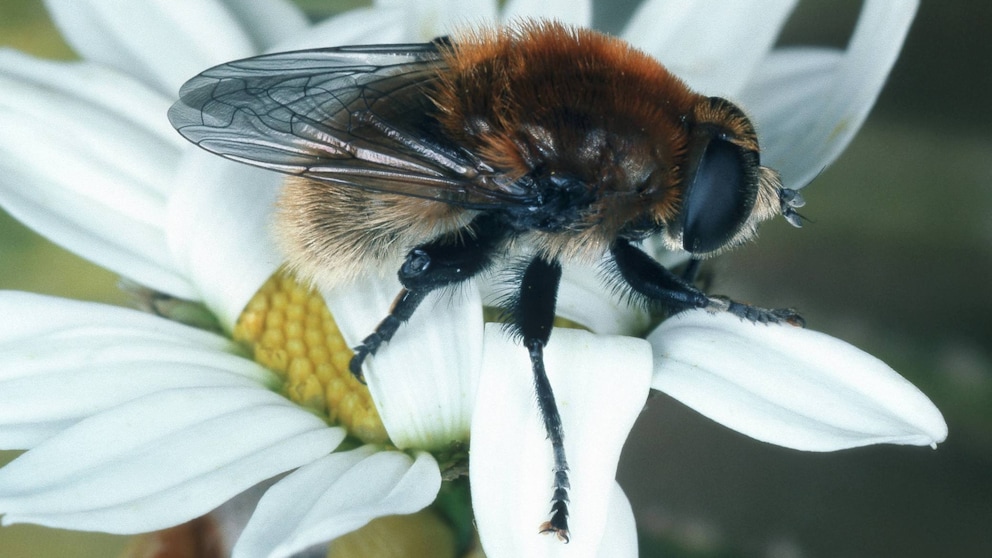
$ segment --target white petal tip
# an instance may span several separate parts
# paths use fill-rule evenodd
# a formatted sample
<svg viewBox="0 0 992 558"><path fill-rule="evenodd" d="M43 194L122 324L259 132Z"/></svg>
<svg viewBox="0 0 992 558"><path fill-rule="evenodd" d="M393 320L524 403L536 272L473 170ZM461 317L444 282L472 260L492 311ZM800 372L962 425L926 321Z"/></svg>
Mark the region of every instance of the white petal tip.
<svg viewBox="0 0 992 558"><path fill-rule="evenodd" d="M662 324L649 338L655 349L655 376L652 385L714 420L756 439L805 451L831 451L881 443L907 445L933 446L947 438L947 425L938 409L922 392L877 358L828 335L794 327L757 327L727 315L710 315L702 311L685 314Z"/></svg>
<svg viewBox="0 0 992 558"><path fill-rule="evenodd" d="M933 425L936 427L933 431L929 433L930 439L928 445L933 449L937 449L937 445L946 441L948 434L948 428L941 416L941 421L939 425Z"/></svg>

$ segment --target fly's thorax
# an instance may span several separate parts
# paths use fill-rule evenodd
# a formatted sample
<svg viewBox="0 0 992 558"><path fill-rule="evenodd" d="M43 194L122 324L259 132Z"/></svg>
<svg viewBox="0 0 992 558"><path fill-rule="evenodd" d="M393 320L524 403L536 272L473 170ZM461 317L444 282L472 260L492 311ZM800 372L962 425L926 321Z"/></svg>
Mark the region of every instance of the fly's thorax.
<svg viewBox="0 0 992 558"><path fill-rule="evenodd" d="M677 160L686 147L684 120L700 97L651 57L612 37L548 22L524 24L518 28L481 31L456 38L431 96L437 108L437 119L449 136L504 177L505 191L515 199L533 200L531 206L544 214L533 221L537 230L584 228L599 222L614 230L645 212L653 213L657 221L668 217L676 201ZM561 215L556 222L540 225L555 214Z"/></svg>

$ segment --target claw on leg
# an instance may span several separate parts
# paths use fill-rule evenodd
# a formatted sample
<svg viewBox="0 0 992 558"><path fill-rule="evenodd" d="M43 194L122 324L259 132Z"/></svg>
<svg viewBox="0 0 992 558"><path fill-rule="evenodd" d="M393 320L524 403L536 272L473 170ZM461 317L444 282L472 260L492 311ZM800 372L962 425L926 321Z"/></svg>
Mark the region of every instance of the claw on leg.
<svg viewBox="0 0 992 558"><path fill-rule="evenodd" d="M553 533L558 539L560 541L567 544L570 540L570 536L567 527L561 527L555 526L555 522L554 518L552 520L544 523L540 527L540 534L546 534Z"/></svg>
<svg viewBox="0 0 992 558"><path fill-rule="evenodd" d="M349 370L354 378L364 385L366 384L362 367L366 357L372 354L372 350L365 344L363 344L353 348L354 354L349 363Z"/></svg>

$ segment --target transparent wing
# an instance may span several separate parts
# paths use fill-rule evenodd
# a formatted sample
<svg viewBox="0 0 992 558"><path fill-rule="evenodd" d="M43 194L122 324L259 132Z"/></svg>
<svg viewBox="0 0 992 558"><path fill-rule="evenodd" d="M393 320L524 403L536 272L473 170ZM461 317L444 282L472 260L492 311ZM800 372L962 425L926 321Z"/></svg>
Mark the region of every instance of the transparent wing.
<svg viewBox="0 0 992 558"><path fill-rule="evenodd" d="M170 122L186 138L205 149L227 158L290 174L366 189L440 200L457 205L482 208L513 203L514 195L494 185L492 168L448 138L433 116L436 110L428 95L444 65L436 43L405 45L380 45L319 49L265 55L215 66L190 80L180 89L180 99L169 111Z"/></svg>

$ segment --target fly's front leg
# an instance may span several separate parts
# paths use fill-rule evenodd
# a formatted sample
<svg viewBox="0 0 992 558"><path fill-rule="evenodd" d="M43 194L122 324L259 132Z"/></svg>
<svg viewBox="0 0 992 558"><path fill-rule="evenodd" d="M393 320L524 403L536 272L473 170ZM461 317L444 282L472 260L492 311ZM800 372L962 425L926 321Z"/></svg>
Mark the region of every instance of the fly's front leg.
<svg viewBox="0 0 992 558"><path fill-rule="evenodd" d="M793 309L788 308L776 309L767 309L736 302L724 296L715 296L710 298L710 305L706 308L712 311L726 311L742 319L757 323L787 323L799 327L806 327L805 319Z"/></svg>
<svg viewBox="0 0 992 558"><path fill-rule="evenodd" d="M364 339L361 345L354 348L354 355L349 364L350 371L358 380L363 380L362 366L366 358L376 353L382 345L390 340L402 324L408 321L425 297L435 290L462 282L478 274L491 264L495 253L506 236L506 230L492 216L484 215L472 222L462 234L425 244L411 250L397 273L403 288L394 301L388 315L378 324L373 333Z"/></svg>
<svg viewBox="0 0 992 558"><path fill-rule="evenodd" d="M638 294L650 300L658 302L674 313L695 308L700 308L715 312L725 311L751 322L764 323L776 323L785 322L802 327L806 323L796 311L789 309L766 309L739 303L722 296L709 296L681 277L676 275L627 241L620 238L613 246L611 250L616 269L629 287Z"/></svg>

